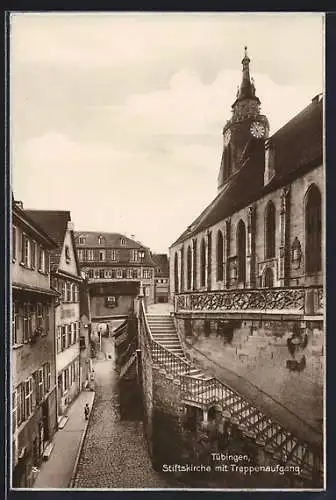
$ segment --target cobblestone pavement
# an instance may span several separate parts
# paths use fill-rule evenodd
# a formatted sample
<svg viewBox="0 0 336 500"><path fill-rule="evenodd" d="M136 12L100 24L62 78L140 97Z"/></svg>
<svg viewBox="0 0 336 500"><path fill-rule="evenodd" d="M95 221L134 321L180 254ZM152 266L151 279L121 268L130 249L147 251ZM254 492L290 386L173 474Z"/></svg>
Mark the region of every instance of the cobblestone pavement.
<svg viewBox="0 0 336 500"><path fill-rule="evenodd" d="M170 486L160 475L153 470L147 449L147 445L143 435L142 422L136 421L121 421L119 413L118 380L118 374L115 370L114 359L114 347L112 340L103 338L102 350L94 366L95 374L95 385L96 395L89 425L78 466L73 488L169 488ZM106 353L111 354L112 359L107 359Z"/></svg>

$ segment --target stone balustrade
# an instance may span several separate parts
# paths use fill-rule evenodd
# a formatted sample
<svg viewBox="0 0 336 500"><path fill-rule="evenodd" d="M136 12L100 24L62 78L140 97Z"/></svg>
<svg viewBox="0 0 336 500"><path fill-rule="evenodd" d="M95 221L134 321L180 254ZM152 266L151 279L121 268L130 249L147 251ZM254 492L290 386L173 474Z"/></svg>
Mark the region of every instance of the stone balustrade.
<svg viewBox="0 0 336 500"><path fill-rule="evenodd" d="M175 312L215 312L238 313L252 313L279 314L284 315L289 314L305 316L323 315L323 287L306 287L275 288L251 289L234 289L219 291L190 292L180 293L175 295Z"/></svg>

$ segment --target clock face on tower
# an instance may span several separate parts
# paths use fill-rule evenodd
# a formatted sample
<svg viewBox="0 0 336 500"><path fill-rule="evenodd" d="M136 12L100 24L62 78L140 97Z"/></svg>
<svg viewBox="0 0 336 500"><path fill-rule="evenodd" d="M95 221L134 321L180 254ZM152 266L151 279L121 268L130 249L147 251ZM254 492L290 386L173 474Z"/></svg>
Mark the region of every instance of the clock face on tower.
<svg viewBox="0 0 336 500"><path fill-rule="evenodd" d="M257 138L261 138L265 136L266 130L266 129L263 123L255 121L255 122L252 123L250 127L250 131L253 137Z"/></svg>
<svg viewBox="0 0 336 500"><path fill-rule="evenodd" d="M231 132L229 128L224 134L224 146L227 146L229 144L231 136Z"/></svg>

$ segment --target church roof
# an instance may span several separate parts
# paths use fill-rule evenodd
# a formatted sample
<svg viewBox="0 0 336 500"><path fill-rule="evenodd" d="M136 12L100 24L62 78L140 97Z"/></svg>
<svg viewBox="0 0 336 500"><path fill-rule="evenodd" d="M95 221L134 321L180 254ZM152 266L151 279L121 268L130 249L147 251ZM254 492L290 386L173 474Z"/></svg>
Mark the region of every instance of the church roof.
<svg viewBox="0 0 336 500"><path fill-rule="evenodd" d="M323 109L322 100L318 95L311 103L280 129L269 139L270 144L274 151L274 164L275 174L270 183L264 186L264 163L258 159L251 149L247 154L247 158L244 164L229 180L225 187L205 209L171 246L178 244L230 216L239 210L263 197L267 193L279 188L322 163L323 155Z"/></svg>
<svg viewBox="0 0 336 500"><path fill-rule="evenodd" d="M274 134L268 141L274 150L276 177L286 176L291 172L295 172L303 166L308 164L317 159L322 159L323 147L323 103L320 94L313 99L311 103L295 116Z"/></svg>

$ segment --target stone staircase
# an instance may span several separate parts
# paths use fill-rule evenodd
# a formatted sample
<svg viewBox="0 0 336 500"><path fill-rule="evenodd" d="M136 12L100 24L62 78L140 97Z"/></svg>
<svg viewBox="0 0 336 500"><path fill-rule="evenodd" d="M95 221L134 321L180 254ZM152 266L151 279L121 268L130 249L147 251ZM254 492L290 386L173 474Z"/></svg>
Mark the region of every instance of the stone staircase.
<svg viewBox="0 0 336 500"><path fill-rule="evenodd" d="M185 354L176 330L173 318L169 315L148 314L147 317L148 325L152 335L153 340L175 355L186 360ZM193 377L205 377L204 372L196 367L194 367L187 371L181 371L179 375L183 375L187 374Z"/></svg>
<svg viewBox="0 0 336 500"><path fill-rule="evenodd" d="M235 423L241 431L274 458L287 465L301 467L301 478L310 481L315 473L322 474L322 461L318 457L319 463L316 472L313 471L314 465L314 449L316 445L311 446L305 438L298 438L271 417L267 415L250 401L214 377L209 377L201 370L188 360L185 354L172 317L168 314L159 314L155 311L151 311L145 314L147 321L147 330L152 340L151 346L153 359L153 363L156 364L179 383L184 404L188 406L195 406L202 409L207 413L208 409L214 405L221 411L223 416L230 419L231 423ZM254 336L249 341L256 349L266 347L267 338L259 340Z"/></svg>
<svg viewBox="0 0 336 500"><path fill-rule="evenodd" d="M177 334L173 320L170 316L164 315L148 315L147 318L150 329L154 340L173 353L181 357L184 357L184 354L181 343Z"/></svg>

